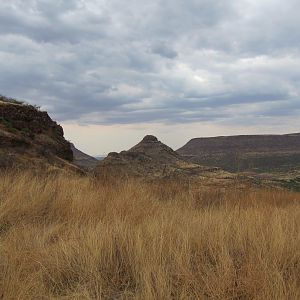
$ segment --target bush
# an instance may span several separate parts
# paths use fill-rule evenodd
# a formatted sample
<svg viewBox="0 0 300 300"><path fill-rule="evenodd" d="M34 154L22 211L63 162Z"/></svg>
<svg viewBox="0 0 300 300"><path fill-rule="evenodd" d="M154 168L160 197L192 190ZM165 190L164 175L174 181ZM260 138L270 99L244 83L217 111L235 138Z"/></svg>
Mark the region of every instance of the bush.
<svg viewBox="0 0 300 300"><path fill-rule="evenodd" d="M13 133L16 133L17 131L17 129L13 127L13 126L10 121L9 121L6 119L2 117L0 117L0 123L4 125L8 130L9 131Z"/></svg>
<svg viewBox="0 0 300 300"><path fill-rule="evenodd" d="M34 135L30 129L28 128L23 128L20 130L23 135L29 137L29 138L33 138L34 136Z"/></svg>

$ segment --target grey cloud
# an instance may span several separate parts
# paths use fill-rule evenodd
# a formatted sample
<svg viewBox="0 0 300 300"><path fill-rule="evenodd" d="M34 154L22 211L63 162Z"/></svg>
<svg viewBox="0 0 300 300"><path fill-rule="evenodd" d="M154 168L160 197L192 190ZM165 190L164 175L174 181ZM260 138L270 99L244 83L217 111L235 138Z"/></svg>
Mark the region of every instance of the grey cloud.
<svg viewBox="0 0 300 300"><path fill-rule="evenodd" d="M248 123L252 124L255 118L262 123L268 119L288 116L292 119L299 116L300 76L299 36L300 16L300 6L296 0L289 0L284 3L277 0L271 3L266 0L259 1L187 0L158 0L150 1L130 0L125 4L120 0L103 1L89 0L56 1L44 0L33 0L25 1L12 0L8 3L0 2L0 93L24 99L46 108L54 118L60 121L73 120L84 123L111 124L126 124L142 122L186 123L201 121Z"/></svg>
<svg viewBox="0 0 300 300"><path fill-rule="evenodd" d="M178 54L177 53L175 50L169 47L163 43L158 43L152 47L152 51L153 53L161 55L162 57L166 57L167 58L172 59L176 58Z"/></svg>
<svg viewBox="0 0 300 300"><path fill-rule="evenodd" d="M24 3L17 1L10 1L13 5L0 4L0 34L16 34L29 37L42 43L51 43L55 42L72 43L78 43L82 40L91 39L102 38L106 35L106 31L101 29L109 29L109 17L101 14L97 14L86 10L78 5L82 1L52 1L46 0L44 1L31 1Z"/></svg>

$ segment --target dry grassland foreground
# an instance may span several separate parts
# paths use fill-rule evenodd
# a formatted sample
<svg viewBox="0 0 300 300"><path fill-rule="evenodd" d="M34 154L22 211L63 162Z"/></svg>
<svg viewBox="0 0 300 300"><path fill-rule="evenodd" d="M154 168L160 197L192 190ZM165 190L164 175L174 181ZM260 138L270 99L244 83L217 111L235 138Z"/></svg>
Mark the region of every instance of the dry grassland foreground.
<svg viewBox="0 0 300 300"><path fill-rule="evenodd" d="M194 299L300 299L300 194L278 190L254 189L241 190L233 188L227 190L205 189L176 182L144 183L135 181L103 182L92 178L67 175L34 175L28 172L2 172L0 176L0 299Z"/></svg>

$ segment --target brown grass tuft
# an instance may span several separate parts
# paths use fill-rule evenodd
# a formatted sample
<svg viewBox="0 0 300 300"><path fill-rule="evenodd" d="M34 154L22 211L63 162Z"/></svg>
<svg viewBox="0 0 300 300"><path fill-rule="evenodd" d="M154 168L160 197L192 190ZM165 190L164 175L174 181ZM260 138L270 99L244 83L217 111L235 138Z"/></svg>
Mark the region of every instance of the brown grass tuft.
<svg viewBox="0 0 300 300"><path fill-rule="evenodd" d="M146 184L138 182L100 183L90 178L70 176L38 176L27 173L8 173L0 175L0 299L300 299L300 199L299 194L275 190L234 189L226 190L206 190L176 183Z"/></svg>

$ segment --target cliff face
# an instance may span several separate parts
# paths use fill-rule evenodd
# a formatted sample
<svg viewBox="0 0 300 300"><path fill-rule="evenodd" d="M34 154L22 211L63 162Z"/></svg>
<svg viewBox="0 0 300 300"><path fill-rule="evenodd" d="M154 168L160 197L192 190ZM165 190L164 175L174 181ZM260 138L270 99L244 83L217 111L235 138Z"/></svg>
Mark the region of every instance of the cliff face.
<svg viewBox="0 0 300 300"><path fill-rule="evenodd" d="M282 171L288 171L300 167L300 134L275 135L256 135L234 136L227 136L208 138L196 138L191 140L184 146L176 151L186 157L189 161L210 166L216 166L232 172L243 171L259 172Z"/></svg>
<svg viewBox="0 0 300 300"><path fill-rule="evenodd" d="M0 100L0 167L21 166L28 164L32 165L46 163L52 165L62 165L69 164L73 159L73 153L69 142L64 139L62 127L52 120L46 112L39 111L36 107L29 105L25 105L17 102L3 101L3 96Z"/></svg>

